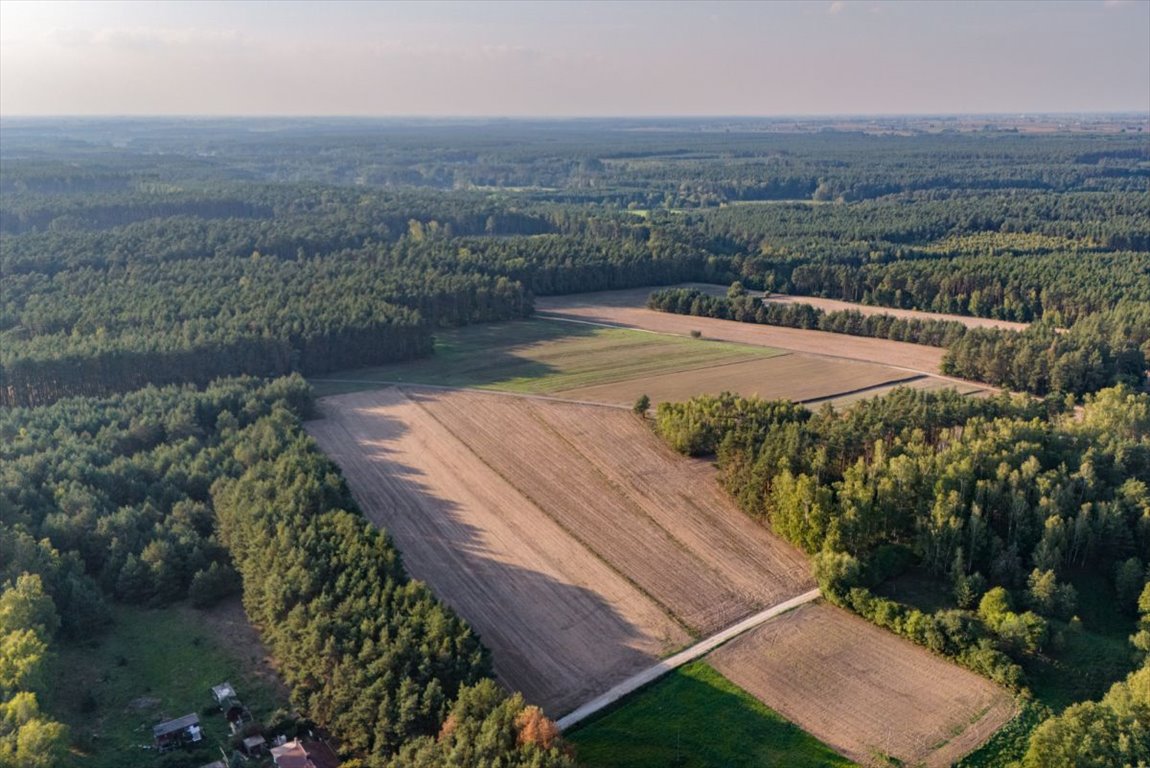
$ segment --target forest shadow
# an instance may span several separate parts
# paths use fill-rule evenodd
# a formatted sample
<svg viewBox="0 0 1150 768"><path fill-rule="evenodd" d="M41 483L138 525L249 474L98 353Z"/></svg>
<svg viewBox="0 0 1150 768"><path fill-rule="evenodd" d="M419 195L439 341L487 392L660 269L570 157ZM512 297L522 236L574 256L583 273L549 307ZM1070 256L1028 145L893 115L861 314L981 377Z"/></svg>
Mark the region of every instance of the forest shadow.
<svg viewBox="0 0 1150 768"><path fill-rule="evenodd" d="M553 717L566 713L656 661L667 642L633 623L598 592L573 582L582 576L575 567L566 567L555 547L544 549L527 533L511 525L490 531L475 523L475 515L457 501L442 494L427 470L401 458L395 444L412 430L403 420L368 407L352 411L358 424L370 418L370 428L359 433L354 444L330 451L322 434L316 437L344 471L351 491L367 517L393 539L409 574L421 581L473 627L492 654L496 676L509 689L522 691L529 702L540 704ZM552 562L555 569L545 573L527 563Z"/></svg>
<svg viewBox="0 0 1150 768"><path fill-rule="evenodd" d="M458 387L492 387L524 383L563 373L562 368L532 357L530 350L535 346L589 338L601 333L602 329L591 325L551 321L541 318L481 324L436 332L435 350L431 356L401 363L339 371L310 378L318 397L361 391L395 383Z"/></svg>

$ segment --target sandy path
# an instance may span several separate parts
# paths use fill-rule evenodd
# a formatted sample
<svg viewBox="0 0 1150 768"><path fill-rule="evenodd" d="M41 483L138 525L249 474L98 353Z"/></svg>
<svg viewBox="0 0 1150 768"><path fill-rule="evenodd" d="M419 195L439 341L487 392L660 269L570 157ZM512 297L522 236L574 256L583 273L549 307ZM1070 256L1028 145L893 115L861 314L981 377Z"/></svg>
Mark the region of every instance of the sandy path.
<svg viewBox="0 0 1150 768"><path fill-rule="evenodd" d="M816 588L758 613L724 630L717 633L631 677L557 721L559 728L564 731L671 671L703 656L736 637L786 612L818 598L821 592Z"/></svg>
<svg viewBox="0 0 1150 768"><path fill-rule="evenodd" d="M748 632L713 653L707 660L723 675L820 740L851 759L867 764L878 754L893 756L907 765L948 766L978 746L1013 716L1016 707L1008 691L844 610L823 603L804 606Z"/></svg>

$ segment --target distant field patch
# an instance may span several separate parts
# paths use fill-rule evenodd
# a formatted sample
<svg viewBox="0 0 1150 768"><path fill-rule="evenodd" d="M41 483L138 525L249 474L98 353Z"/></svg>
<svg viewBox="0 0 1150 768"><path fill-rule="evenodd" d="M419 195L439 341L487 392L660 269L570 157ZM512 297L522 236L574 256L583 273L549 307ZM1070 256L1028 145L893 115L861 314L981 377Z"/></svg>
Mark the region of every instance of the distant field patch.
<svg viewBox="0 0 1150 768"><path fill-rule="evenodd" d="M1006 690L846 611L824 604L808 604L758 627L709 655L708 661L727 678L818 739L858 762L946 767L980 745L1013 716L1016 706Z"/></svg>
<svg viewBox="0 0 1150 768"><path fill-rule="evenodd" d="M744 692L704 662L695 662L679 669L629 699L619 707L568 735L582 764L606 768L663 768L670 765L686 768L817 768L854 765Z"/></svg>
<svg viewBox="0 0 1150 768"><path fill-rule="evenodd" d="M884 366L860 362L792 354L766 359L734 362L703 368L637 377L615 382L559 391L554 394L566 398L611 404L630 405L642 394L647 394L653 403L679 401L703 394L718 394L724 391L767 399L785 398L795 401L825 398L912 379L916 375Z"/></svg>
<svg viewBox="0 0 1150 768"><path fill-rule="evenodd" d="M648 297L657 287L537 298L536 307L540 315L685 336L697 331L707 339L827 356L900 367L927 374L938 374L944 351L940 348L876 338L860 337L815 330L798 329L660 312L646 307ZM698 288L712 294L725 295L726 287L698 284L684 284L676 287Z"/></svg>
<svg viewBox="0 0 1150 768"><path fill-rule="evenodd" d="M529 320L469 326L438 333L433 357L406 363L334 373L313 379L318 397L376 388L383 382L419 383L446 386L473 387L524 393L542 394L668 372L682 371L736 362L767 359L785 353L775 349L547 320Z"/></svg>

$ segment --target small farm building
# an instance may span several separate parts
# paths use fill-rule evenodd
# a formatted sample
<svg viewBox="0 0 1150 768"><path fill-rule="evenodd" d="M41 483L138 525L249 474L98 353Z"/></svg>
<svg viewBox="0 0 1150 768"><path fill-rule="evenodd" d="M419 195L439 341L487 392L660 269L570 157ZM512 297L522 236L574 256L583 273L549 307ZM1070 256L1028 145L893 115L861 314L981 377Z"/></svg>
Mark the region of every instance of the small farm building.
<svg viewBox="0 0 1150 768"><path fill-rule="evenodd" d="M196 714L190 714L179 718L158 724L153 729L154 745L162 751L176 748L186 743L197 743L203 739L199 718Z"/></svg>

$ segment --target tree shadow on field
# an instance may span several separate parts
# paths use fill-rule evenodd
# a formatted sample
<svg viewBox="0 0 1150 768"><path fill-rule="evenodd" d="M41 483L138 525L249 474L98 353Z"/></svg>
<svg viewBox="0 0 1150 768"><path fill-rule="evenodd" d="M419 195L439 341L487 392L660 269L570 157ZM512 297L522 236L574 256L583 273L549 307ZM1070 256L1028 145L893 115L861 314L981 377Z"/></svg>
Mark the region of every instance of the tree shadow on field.
<svg viewBox="0 0 1150 768"><path fill-rule="evenodd" d="M512 382L519 384L562 373L561 368L533 356L535 347L557 342L590 338L603 331L597 326L540 319L530 319L481 324L437 332L434 352L431 356L401 363L335 372L311 378L322 396L362 390L393 383L459 387L491 387Z"/></svg>
<svg viewBox="0 0 1150 768"><path fill-rule="evenodd" d="M592 577L564 558L565 554L524 528L524 520L501 516L495 489L469 488L460 462L469 458L449 455L451 445L436 457L433 435L416 436L401 417L388 413L388 405L402 405L402 395L395 388L346 396L340 406L324 406L327 418L306 425L326 453L342 467L352 492L367 517L393 537L409 573L426 584L472 626L492 653L496 675L510 689L522 691L529 702L541 704L552 718L561 716L657 660L665 642L632 622L601 594L575 582ZM428 470L415 465L423 453L428 454ZM547 573L522 563L544 563ZM464 505L448 495L466 497Z"/></svg>

